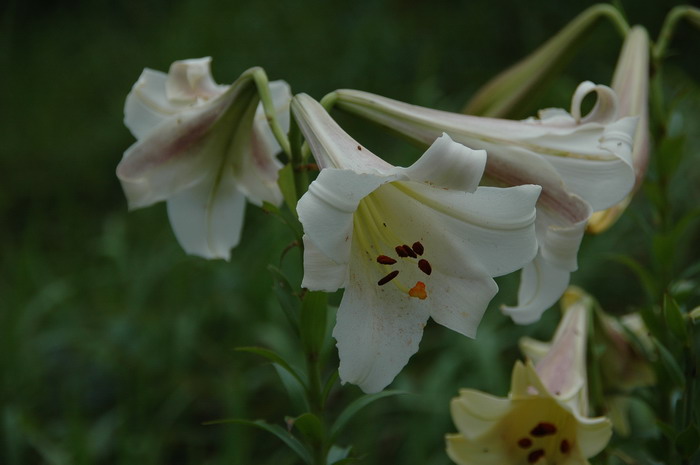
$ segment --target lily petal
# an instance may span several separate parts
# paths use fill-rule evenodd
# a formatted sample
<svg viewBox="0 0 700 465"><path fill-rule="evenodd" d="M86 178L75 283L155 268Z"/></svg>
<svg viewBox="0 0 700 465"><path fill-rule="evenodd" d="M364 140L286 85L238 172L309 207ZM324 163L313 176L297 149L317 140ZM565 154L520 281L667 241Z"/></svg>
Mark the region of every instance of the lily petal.
<svg viewBox="0 0 700 465"><path fill-rule="evenodd" d="M237 188L233 178L230 174L219 179L213 178L198 184L169 198L167 202L167 210L171 225L179 243L187 253L209 259L230 259L230 250L239 243L243 222L243 218L245 207L245 197Z"/></svg>
<svg viewBox="0 0 700 465"><path fill-rule="evenodd" d="M487 157L485 150L473 150L460 144L455 144L447 134L443 133L414 164L402 170L412 180L427 182L434 186L468 192L475 192L483 175Z"/></svg>
<svg viewBox="0 0 700 465"><path fill-rule="evenodd" d="M310 289L333 292L342 287L345 287L347 280L347 264L339 264L331 260L318 249L314 243L308 239L308 236L303 235L304 251L304 274L302 283L302 287Z"/></svg>
<svg viewBox="0 0 700 465"><path fill-rule="evenodd" d="M356 384L366 393L378 392L388 385L407 363L409 359L418 349L424 327L429 317L428 306L416 299L405 298L397 299L398 290L394 286L380 287L371 278L373 274L359 257L350 264L348 284L337 314L337 321L333 332L340 356L339 374L342 381ZM387 294L394 295L391 305L387 305Z"/></svg>

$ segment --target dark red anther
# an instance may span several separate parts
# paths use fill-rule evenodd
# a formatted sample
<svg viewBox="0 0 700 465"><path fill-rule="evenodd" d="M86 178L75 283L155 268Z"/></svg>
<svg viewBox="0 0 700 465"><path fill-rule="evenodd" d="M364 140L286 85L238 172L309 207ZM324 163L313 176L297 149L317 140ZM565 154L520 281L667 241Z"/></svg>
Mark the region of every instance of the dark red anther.
<svg viewBox="0 0 700 465"><path fill-rule="evenodd" d="M396 263L396 260L390 257L383 255L379 255L376 259L378 263L385 265L391 265Z"/></svg>
<svg viewBox="0 0 700 465"><path fill-rule="evenodd" d="M530 434L535 437L542 437L550 435L556 434L557 430L556 426L554 424L545 422L540 422L531 430Z"/></svg>
<svg viewBox="0 0 700 465"><path fill-rule="evenodd" d="M561 441L560 446L560 451L562 454L566 454L570 451L571 447L571 446L568 440L565 439Z"/></svg>
<svg viewBox="0 0 700 465"><path fill-rule="evenodd" d="M402 247L407 255L413 258L417 258L417 256L416 254L411 247L405 244Z"/></svg>
<svg viewBox="0 0 700 465"><path fill-rule="evenodd" d="M541 458L545 456L545 451L542 449L538 449L528 454L528 455L527 459L529 464L534 464Z"/></svg>
<svg viewBox="0 0 700 465"><path fill-rule="evenodd" d="M404 246L400 245L398 246L396 246L395 249L396 252L399 257L407 257L408 255L409 254L405 251Z"/></svg>
<svg viewBox="0 0 700 465"><path fill-rule="evenodd" d="M526 437L519 439L518 443L517 443L520 448L526 449L532 446L532 440Z"/></svg>
<svg viewBox="0 0 700 465"><path fill-rule="evenodd" d="M398 270L394 270L378 281L377 285L381 286L389 282L395 278L399 273L399 271Z"/></svg>
<svg viewBox="0 0 700 465"><path fill-rule="evenodd" d="M424 249L423 245L419 242L417 241L412 245L412 249L418 256L423 255L424 251Z"/></svg>
<svg viewBox="0 0 700 465"><path fill-rule="evenodd" d="M432 267L428 261L424 259L420 259L418 263L418 265L419 269L425 273L425 274L430 275L432 271Z"/></svg>

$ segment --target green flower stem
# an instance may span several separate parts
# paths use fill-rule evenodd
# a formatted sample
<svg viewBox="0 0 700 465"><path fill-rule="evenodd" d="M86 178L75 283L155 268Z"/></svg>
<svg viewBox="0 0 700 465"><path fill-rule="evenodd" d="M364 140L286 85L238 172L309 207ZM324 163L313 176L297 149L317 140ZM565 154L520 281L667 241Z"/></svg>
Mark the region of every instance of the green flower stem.
<svg viewBox="0 0 700 465"><path fill-rule="evenodd" d="M576 50L602 17L610 20L623 38L628 34L630 27L618 9L608 4L597 4L585 10L556 34L529 55L497 75L479 89L461 111L466 114L501 118L517 116L526 109L534 98L560 71L573 56Z"/></svg>
<svg viewBox="0 0 700 465"><path fill-rule="evenodd" d="M271 129L273 134L287 156L291 156L290 143L286 135L279 124L274 106L272 100L269 87L269 82L265 71L261 68L257 68L253 73L253 78L257 87L259 96L262 103L264 112L268 123Z"/></svg>
<svg viewBox="0 0 700 465"><path fill-rule="evenodd" d="M682 5L672 9L666 17L663 24L655 45L652 50L652 55L656 63L664 58L669 44L675 31L678 22L683 18L687 18L698 27L700 27L700 9L686 5Z"/></svg>

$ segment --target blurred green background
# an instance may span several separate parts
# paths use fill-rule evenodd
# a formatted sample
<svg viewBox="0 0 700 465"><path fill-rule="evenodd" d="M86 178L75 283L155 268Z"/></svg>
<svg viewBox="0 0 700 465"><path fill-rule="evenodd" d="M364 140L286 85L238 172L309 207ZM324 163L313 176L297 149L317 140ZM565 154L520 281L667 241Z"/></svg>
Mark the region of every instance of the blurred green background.
<svg viewBox="0 0 700 465"><path fill-rule="evenodd" d="M296 459L275 438L238 426L201 426L204 421L228 417L262 418L280 424L284 416L300 413L289 404L272 368L253 356L232 351L236 346L259 345L294 351L292 334L272 295L267 263L276 263L290 238L282 225L250 207L241 243L231 262L210 262L184 255L171 233L163 205L129 213L113 169L133 139L122 123L124 98L144 67L165 71L177 59L212 56L215 80L230 84L245 68L262 65L271 79L287 79L294 92L306 92L318 98L337 88L357 88L440 109L458 110L485 80L530 52L592 2L470 0L466 1L315 1L220 0L24 2L10 0L1 7L0 38L0 245L0 464L292 464ZM355 445L367 464L447 464L442 435L453 430L447 404L460 387L477 387L505 395L518 337L527 334L547 339L558 315L551 310L537 326L515 327L498 314L498 305L515 301L515 277L506 277L475 342L430 323L420 351L393 385L413 394L376 403L356 418L341 442ZM613 313L642 302L641 288L627 269L610 261L612 251L645 259L647 237L640 228L647 213L642 199L611 232L585 241L575 282L585 286ZM671 47L669 92L678 92L676 131L687 134L686 153L700 149L698 126L700 64L696 60L700 33L683 23ZM567 107L576 84L584 79L608 83L621 41L611 24L603 22L532 112L546 106ZM356 120L339 118L370 149L397 163L409 164L419 151ZM680 1L621 1L630 22L645 24L654 39L666 12ZM698 200L698 166L689 159L675 188L680 209ZM331 398L339 406L360 394L355 386L346 386ZM294 255L286 257L284 267L293 268ZM677 246L690 249L688 238Z"/></svg>

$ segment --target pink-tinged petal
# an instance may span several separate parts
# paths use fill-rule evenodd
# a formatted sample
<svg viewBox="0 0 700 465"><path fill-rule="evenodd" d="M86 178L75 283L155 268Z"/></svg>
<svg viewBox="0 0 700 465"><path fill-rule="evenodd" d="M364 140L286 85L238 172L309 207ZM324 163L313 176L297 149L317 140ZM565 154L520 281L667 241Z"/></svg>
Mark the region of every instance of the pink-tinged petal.
<svg viewBox="0 0 700 465"><path fill-rule="evenodd" d="M124 123L136 139L142 139L152 129L169 117L182 109L179 105L174 105L165 97L165 83L167 79L167 74L146 68L143 72L127 96L124 111Z"/></svg>
<svg viewBox="0 0 700 465"><path fill-rule="evenodd" d="M254 83L248 74L244 74L228 91L209 105L197 106L193 107L165 120L147 133L147 137L138 141L127 150L117 168L117 175L121 182L131 209L144 207L165 199L192 186L221 167L225 153L229 149L230 139L226 131L215 131L215 125L219 124L233 131L245 117L245 113L256 98ZM245 142L239 140L238 144Z"/></svg>
<svg viewBox="0 0 700 465"><path fill-rule="evenodd" d="M209 178L184 191L172 196L167 202L167 210L171 225L180 244L187 253L209 259L218 258L228 260L230 256L230 250L239 243L242 228L245 205L245 196L238 191L230 171L219 178Z"/></svg>
<svg viewBox="0 0 700 465"><path fill-rule="evenodd" d="M303 237L304 247L304 274L302 283L302 287L313 290L332 292L346 285L348 269L347 264L339 264L327 258L306 236Z"/></svg>
<svg viewBox="0 0 700 465"><path fill-rule="evenodd" d="M195 103L201 100L208 100L217 97L226 90L226 86L217 85L210 72L211 56L198 59L192 59L177 61L172 64L170 68L165 86L165 92L168 99L175 102L190 103Z"/></svg>
<svg viewBox="0 0 700 465"><path fill-rule="evenodd" d="M518 167L511 164L516 158L529 153L528 162L537 157L560 170L558 179L563 179L566 187L592 204L594 210L605 208L624 198L631 187L630 145L635 122L622 120L612 123L600 123L610 119L616 104L610 91L602 86L583 84L582 91L595 90L600 98L598 108L578 125L575 118L548 118L544 120L513 121L456 114L412 105L360 91L348 90L336 90L338 107L395 130L419 143L428 145L444 131L454 140L474 149L485 149L488 154L486 176L499 179L494 170L514 172L518 177ZM524 183L539 183L527 179ZM600 190L588 186L601 186ZM582 99L581 92L575 96Z"/></svg>
<svg viewBox="0 0 700 465"><path fill-rule="evenodd" d="M243 147L232 146L231 151L234 167L234 176L240 189L253 204L260 205L265 201L275 205L280 205L283 199L281 192L277 184L278 172L284 166L277 159L275 155L279 150L279 146L275 141L274 145L262 135L259 125L254 122L252 128L246 128L250 133L247 145Z"/></svg>
<svg viewBox="0 0 700 465"><path fill-rule="evenodd" d="M485 150L473 150L461 144L454 142L447 134L443 133L414 164L407 168L400 170L412 180L428 183L432 186L469 192L474 192L479 184L484 172L487 156Z"/></svg>
<svg viewBox="0 0 700 465"><path fill-rule="evenodd" d="M503 313L511 317L515 323L523 325L533 323L539 320L544 311L554 305L564 292L569 282L570 274L568 270L555 267L538 255L533 262L525 266L521 273L521 279L518 294L518 306L502 306Z"/></svg>

